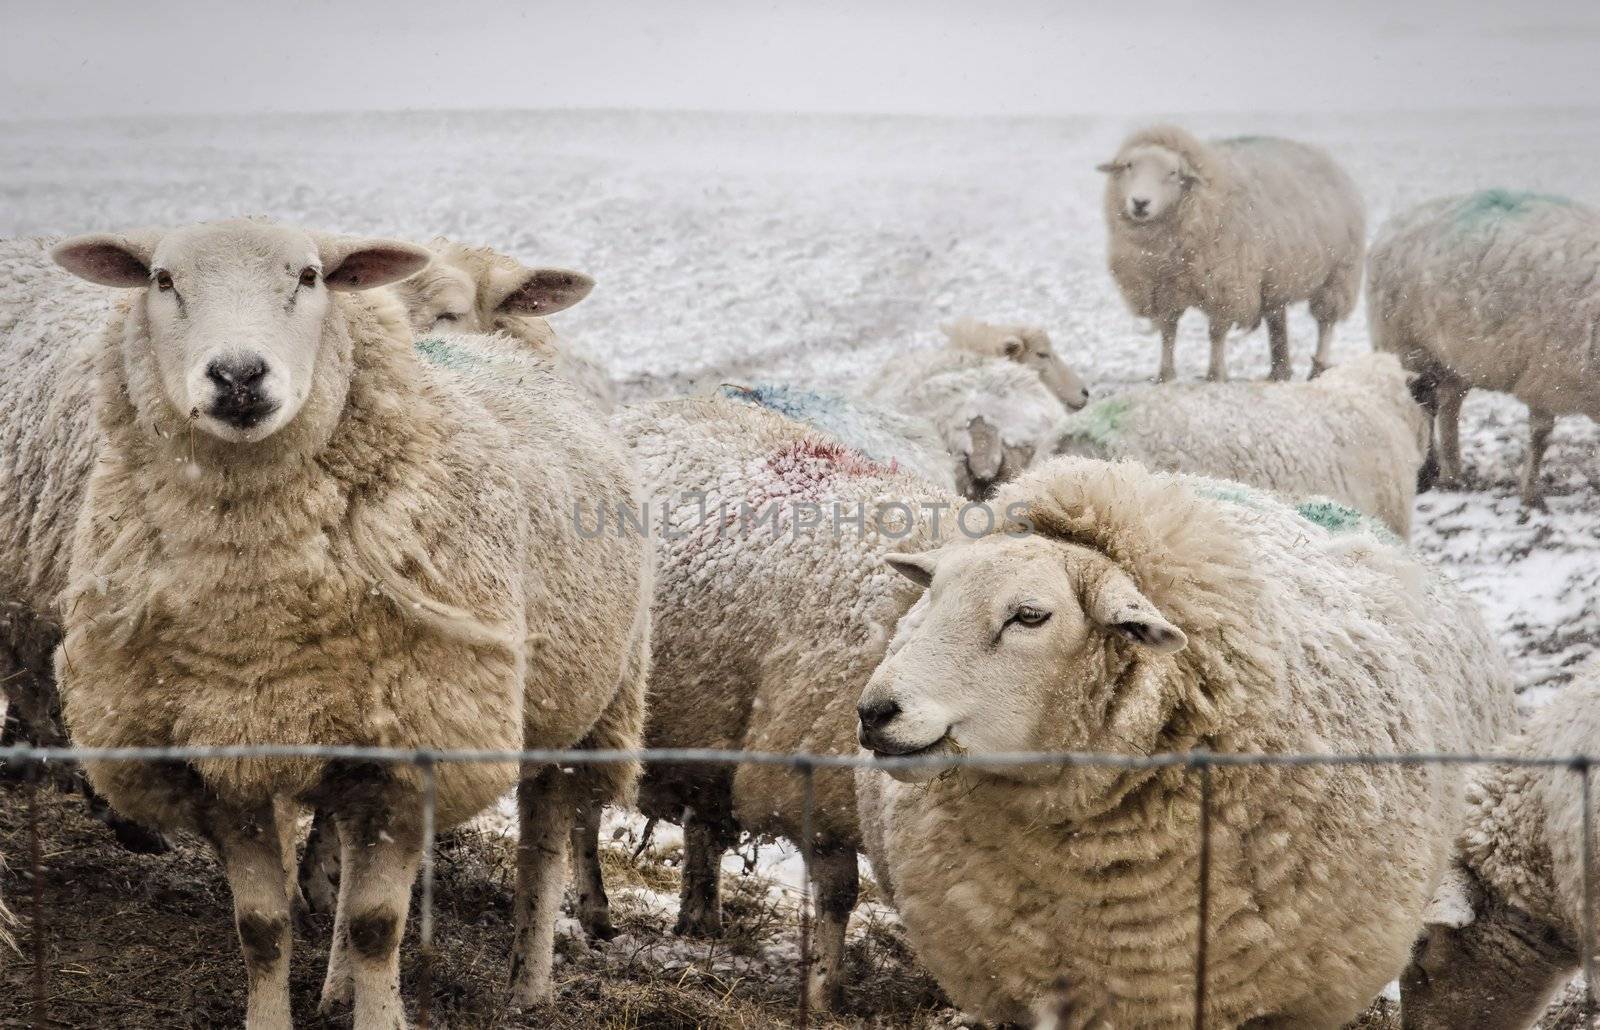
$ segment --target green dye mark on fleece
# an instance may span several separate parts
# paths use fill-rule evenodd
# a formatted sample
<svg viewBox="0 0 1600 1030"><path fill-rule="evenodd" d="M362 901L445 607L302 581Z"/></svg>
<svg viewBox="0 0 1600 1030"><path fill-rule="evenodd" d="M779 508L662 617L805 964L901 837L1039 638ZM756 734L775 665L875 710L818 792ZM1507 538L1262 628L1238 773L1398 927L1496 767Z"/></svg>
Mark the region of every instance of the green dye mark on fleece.
<svg viewBox="0 0 1600 1030"><path fill-rule="evenodd" d="M1197 486L1196 493L1200 496L1256 510L1263 510L1265 498L1258 492L1244 486L1220 481L1209 481L1209 485Z"/></svg>
<svg viewBox="0 0 1600 1030"><path fill-rule="evenodd" d="M1328 499L1315 499L1298 504L1295 509L1301 517L1334 533L1347 532L1361 527L1367 523L1366 517L1356 510Z"/></svg>
<svg viewBox="0 0 1600 1030"><path fill-rule="evenodd" d="M1126 397L1113 397L1093 404L1081 411L1068 417L1063 435L1089 441L1103 448L1112 447L1124 418L1133 405Z"/></svg>
<svg viewBox="0 0 1600 1030"><path fill-rule="evenodd" d="M1571 206L1572 200L1557 195L1500 189L1489 189L1472 194L1463 200L1455 213L1457 224L1470 225L1514 215L1524 214L1539 206Z"/></svg>
<svg viewBox="0 0 1600 1030"><path fill-rule="evenodd" d="M438 338L429 338L417 339L413 345L418 354L431 364L440 367L462 371L480 368L487 362L483 356Z"/></svg>

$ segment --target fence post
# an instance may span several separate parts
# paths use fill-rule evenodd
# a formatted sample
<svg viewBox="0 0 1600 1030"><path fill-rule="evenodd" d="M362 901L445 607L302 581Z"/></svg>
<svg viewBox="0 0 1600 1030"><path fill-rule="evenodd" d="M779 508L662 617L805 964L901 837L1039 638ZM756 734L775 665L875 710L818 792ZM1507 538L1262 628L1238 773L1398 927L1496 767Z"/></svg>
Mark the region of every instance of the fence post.
<svg viewBox="0 0 1600 1030"><path fill-rule="evenodd" d="M418 1018L418 1030L430 1030L431 1020L433 946L434 846L435 840L436 788L434 757L426 752L419 752L415 760L421 776L422 800L421 824L422 850L420 862L420 906L418 932L420 956Z"/></svg>
<svg viewBox="0 0 1600 1030"><path fill-rule="evenodd" d="M1583 881L1583 909L1580 920L1582 967L1585 983L1585 992L1583 1010L1583 1024L1586 1030L1592 1029L1595 1014L1594 919L1594 876L1592 796L1590 769L1590 759L1585 756L1574 760L1571 766L1580 779L1581 817L1581 866Z"/></svg>
<svg viewBox="0 0 1600 1030"><path fill-rule="evenodd" d="M813 858L815 789L813 765L808 759L800 759L797 763L803 778L803 799L801 837L801 848L805 879L804 889L802 893L798 1025L803 1028L809 1026L810 1010L809 989L812 971L812 894L813 890L812 867Z"/></svg>
<svg viewBox="0 0 1600 1030"><path fill-rule="evenodd" d="M1197 933L1195 963L1194 1012L1194 1030L1204 1030L1207 995L1209 910L1209 900L1211 861L1211 768L1207 755L1201 752L1191 756L1191 767L1197 771L1199 782L1199 824Z"/></svg>

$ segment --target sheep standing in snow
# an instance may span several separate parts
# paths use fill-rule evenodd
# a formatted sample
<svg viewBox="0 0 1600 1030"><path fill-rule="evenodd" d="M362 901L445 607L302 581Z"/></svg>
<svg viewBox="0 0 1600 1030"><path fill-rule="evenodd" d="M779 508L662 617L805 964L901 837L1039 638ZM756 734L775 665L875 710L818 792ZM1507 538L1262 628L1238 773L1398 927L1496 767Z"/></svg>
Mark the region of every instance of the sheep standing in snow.
<svg viewBox="0 0 1600 1030"><path fill-rule="evenodd" d="M957 529L961 500L952 493L860 456L831 438L761 408L713 397L664 402L625 409L613 419L639 464L648 495L669 507L651 514L659 531L654 654L646 742L650 747L709 747L793 753L854 754L854 702L882 652L888 629L915 594L882 564L885 553L928 547ZM679 932L702 936L720 933L719 858L740 831L803 839L803 783L793 770L766 766L710 767L670 764L647 768L639 793L645 814L684 824L685 854ZM846 922L856 902L858 837L852 776L845 770L818 770L811 877L818 909L817 943L806 987L817 1007L836 1007L841 997ZM964 523L982 532L988 509L964 512Z"/></svg>
<svg viewBox="0 0 1600 1030"><path fill-rule="evenodd" d="M554 365L557 372L579 387L604 413L615 408L615 390L606 368L570 341L558 338L544 316L564 310L583 300L593 288L593 280L582 272L553 268L529 268L510 257L486 247L472 247L438 237L429 245L436 259L428 268L394 287L409 315L412 327L419 336L435 332L503 332L524 342L534 354Z"/></svg>
<svg viewBox="0 0 1600 1030"><path fill-rule="evenodd" d="M1478 1030L1519 1030L1532 1025L1554 993L1579 970L1584 926L1583 820L1580 776L1572 768L1496 765L1474 770L1467 792L1468 812L1455 866L1442 882L1425 918L1426 931L1402 980L1402 1017L1406 1030L1439 1030L1470 1026ZM1501 751L1522 758L1562 758L1595 754L1600 735L1600 673L1598 669L1566 688L1532 718L1525 730Z"/></svg>
<svg viewBox="0 0 1600 1030"><path fill-rule="evenodd" d="M1076 372L1064 362L1054 348L1048 335L1041 327L1022 325L998 325L965 318L941 327L951 347L991 357L1008 359L1035 371L1063 405L1075 410L1084 406L1088 400L1088 390Z"/></svg>
<svg viewBox="0 0 1600 1030"><path fill-rule="evenodd" d="M1038 373L1021 364L954 347L901 355L887 363L867 389L867 400L931 422L953 459L957 487L964 496L976 499L985 497L999 484L1016 477L1036 459L1049 454L1067 409Z"/></svg>
<svg viewBox="0 0 1600 1030"><path fill-rule="evenodd" d="M726 385L719 391L726 397L761 406L834 436L851 449L872 460L895 465L947 491L955 492L956 486L952 459L935 427L926 419L868 402L837 395L776 384Z"/></svg>
<svg viewBox="0 0 1600 1030"><path fill-rule="evenodd" d="M0 241L0 354L0 463L0 690L11 704L12 726L21 740L41 747L66 744L52 666L53 654L61 636L57 600L66 583L72 531L93 460L93 421L84 414L91 408L95 386L92 359L95 336L112 315L109 294L67 273L50 261L48 240L25 239ZM79 769L62 765L55 774L88 795L91 814L107 824L125 849L155 853L167 847L161 836L114 813L90 793Z"/></svg>
<svg viewBox="0 0 1600 1030"><path fill-rule="evenodd" d="M995 504L1025 509L1004 531L889 561L928 591L904 618L860 702L861 739L879 756L1072 751L1143 755L1204 749L1220 753L1470 751L1490 745L1513 721L1509 671L1472 603L1457 588L1363 525L1331 532L1262 493L1219 481L1154 473L1138 465L1062 457L1002 489ZM858 783L865 841L917 953L960 1007L987 1020L1025 1023L1065 985L1075 1026L1192 1027L1198 903L1199 783L1185 769L982 768L863 771ZM1338 1027L1358 1014L1403 967L1464 813L1459 766L1215 767L1212 779L1207 1026Z"/></svg>
<svg viewBox="0 0 1600 1030"><path fill-rule="evenodd" d="M1285 308L1307 300L1319 334L1311 375L1330 367L1333 327L1352 312L1359 293L1365 237L1365 210L1356 188L1345 172L1320 149L1285 139L1252 136L1204 143L1179 127L1156 126L1133 133L1099 170L1108 174L1105 202L1111 273L1134 315L1154 320L1161 332L1160 382L1175 379L1174 347L1179 319L1188 308L1199 308L1210 322L1209 380L1227 379L1225 340L1232 325L1252 330L1264 317L1268 326L1272 379L1288 379L1292 373Z"/></svg>
<svg viewBox="0 0 1600 1030"><path fill-rule="evenodd" d="M1067 419L1058 452L1102 459L1131 459L1157 470L1210 476L1241 482L1293 498L1321 494L1381 520L1403 540L1408 536L1419 465L1423 459L1428 426L1426 414L1413 397L1406 373L1390 354L1369 354L1344 362L1308 383L1201 383L1137 388L1097 402Z"/></svg>
<svg viewBox="0 0 1600 1030"><path fill-rule="evenodd" d="M1577 412L1600 421L1600 211L1557 196L1491 190L1430 201L1390 219L1377 234L1368 261L1368 314L1373 347L1398 354L1405 365L1436 379L1438 482L1451 487L1460 483L1459 413L1464 398L1472 387L1511 393L1529 407L1530 443L1522 474L1522 498L1527 507L1543 507L1539 481L1541 461L1557 416Z"/></svg>
<svg viewBox="0 0 1600 1030"><path fill-rule="evenodd" d="M95 382L94 461L74 535L56 670L72 737L86 747L334 743L404 748L612 746L616 727L640 723L650 590L642 540L579 535L571 517L577 499L632 503L636 483L624 454L574 390L505 337L460 337L418 354L401 308L375 287L413 275L431 256L409 243L324 236L260 222L229 222L165 231L72 237L53 248L56 261L90 282L133 290L87 355ZM356 1028L404 1026L397 954L422 841L418 768L308 759L203 760L185 765L90 763L89 777L115 807L143 823L204 833L218 847L229 879L249 981L247 1026L289 1026L286 809L309 804L333 814L343 843L340 895L323 1008L354 998ZM518 787L521 821L513 1002L549 997L550 951L573 809L595 785L545 769L526 771ZM444 764L435 769L438 826L451 826L491 804L518 776L508 764Z"/></svg>

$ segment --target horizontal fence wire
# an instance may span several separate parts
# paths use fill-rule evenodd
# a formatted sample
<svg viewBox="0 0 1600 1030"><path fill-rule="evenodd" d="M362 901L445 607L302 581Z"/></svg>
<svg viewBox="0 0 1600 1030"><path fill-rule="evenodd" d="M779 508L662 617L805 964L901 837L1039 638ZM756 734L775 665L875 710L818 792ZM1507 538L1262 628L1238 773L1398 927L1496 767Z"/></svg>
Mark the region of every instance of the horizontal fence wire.
<svg viewBox="0 0 1600 1030"><path fill-rule="evenodd" d="M1596 926L1590 755L1536 756L1483 753L1220 753L1202 750L1136 756L1089 752L1025 752L888 756L794 754L694 748L622 750L542 749L514 750L406 749L335 745L247 745L98 748L0 746L0 763L31 767L99 762L192 761L249 758L308 758L413 765L421 775L421 833L423 852L419 869L419 977L418 1026L425 1030L431 1025L434 946L436 771L439 764L517 763L520 768L624 763L756 765L790 767L803 778L802 854L808 873L812 866L816 771L820 769L935 770L1041 767L1140 770L1185 769L1198 776L1197 865L1198 892L1193 1001L1195 1030L1206 1026L1208 955L1212 871L1212 769L1221 768L1393 766L1509 766L1568 770L1577 777L1582 800L1582 872L1583 876L1581 966L1584 979L1583 1026L1592 1027L1596 1010L1594 936ZM49 1027L42 852L36 777L29 777L26 790L32 879L33 1025ZM798 1023L809 1024L815 886L809 881L801 897Z"/></svg>

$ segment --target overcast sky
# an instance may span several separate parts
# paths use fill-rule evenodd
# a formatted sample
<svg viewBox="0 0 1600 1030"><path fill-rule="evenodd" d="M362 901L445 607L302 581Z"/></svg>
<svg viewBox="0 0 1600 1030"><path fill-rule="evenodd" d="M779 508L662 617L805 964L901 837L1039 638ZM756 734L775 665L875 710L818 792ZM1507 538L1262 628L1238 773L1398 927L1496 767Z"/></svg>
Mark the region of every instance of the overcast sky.
<svg viewBox="0 0 1600 1030"><path fill-rule="evenodd" d="M562 2L229 0L4 0L0 44L0 118L220 112L432 108L628 107L942 114L1037 114L1600 105L1600 0L1215 0L969 0L778 0L566 0Z"/></svg>

